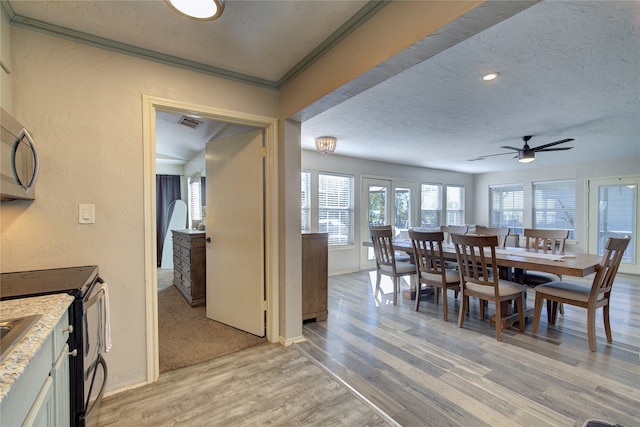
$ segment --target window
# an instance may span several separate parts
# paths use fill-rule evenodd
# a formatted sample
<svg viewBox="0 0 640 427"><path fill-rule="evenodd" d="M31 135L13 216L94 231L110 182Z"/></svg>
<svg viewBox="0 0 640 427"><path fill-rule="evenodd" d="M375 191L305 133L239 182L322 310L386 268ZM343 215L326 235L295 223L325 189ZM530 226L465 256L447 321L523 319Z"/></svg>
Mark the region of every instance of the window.
<svg viewBox="0 0 640 427"><path fill-rule="evenodd" d="M464 186L446 186L446 218L445 225L461 226L465 224L464 211L465 190Z"/></svg>
<svg viewBox="0 0 640 427"><path fill-rule="evenodd" d="M430 228L437 228L441 226L442 204L442 185L438 184L421 184L421 227Z"/></svg>
<svg viewBox="0 0 640 427"><path fill-rule="evenodd" d="M353 192L353 176L319 174L318 214L319 226L319 231L329 233L329 245L344 245L353 244L353 215L354 211Z"/></svg>
<svg viewBox="0 0 640 427"><path fill-rule="evenodd" d="M189 216L192 227L196 228L203 219L202 201L201 194L201 177L199 173L189 176L188 185L189 209Z"/></svg>
<svg viewBox="0 0 640 427"><path fill-rule="evenodd" d="M411 213L411 190L408 188L395 187L395 210L394 214L395 222L394 226L398 229L405 229L405 230L409 228Z"/></svg>
<svg viewBox="0 0 640 427"><path fill-rule="evenodd" d="M310 214L311 206L311 182L310 173L307 171L302 171L301 174L301 231L305 232L311 230L311 223Z"/></svg>
<svg viewBox="0 0 640 427"><path fill-rule="evenodd" d="M522 183L513 185L495 186L490 186L490 227L509 227L511 231L521 234L523 233L524 199L524 192Z"/></svg>
<svg viewBox="0 0 640 427"><path fill-rule="evenodd" d="M533 182L533 228L538 229L570 229L569 236L571 240L574 236L575 204L575 180L564 180L561 181Z"/></svg>

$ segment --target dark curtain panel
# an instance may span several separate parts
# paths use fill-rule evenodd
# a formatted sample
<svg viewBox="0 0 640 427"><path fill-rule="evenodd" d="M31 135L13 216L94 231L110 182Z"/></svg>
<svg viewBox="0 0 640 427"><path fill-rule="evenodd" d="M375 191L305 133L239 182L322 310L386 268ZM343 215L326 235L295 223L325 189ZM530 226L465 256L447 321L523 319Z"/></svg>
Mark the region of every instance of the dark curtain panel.
<svg viewBox="0 0 640 427"><path fill-rule="evenodd" d="M168 223L167 212L168 207L174 200L181 199L180 176L172 175L156 175L156 204L157 230L156 234L157 238L157 267L161 265L163 246Z"/></svg>

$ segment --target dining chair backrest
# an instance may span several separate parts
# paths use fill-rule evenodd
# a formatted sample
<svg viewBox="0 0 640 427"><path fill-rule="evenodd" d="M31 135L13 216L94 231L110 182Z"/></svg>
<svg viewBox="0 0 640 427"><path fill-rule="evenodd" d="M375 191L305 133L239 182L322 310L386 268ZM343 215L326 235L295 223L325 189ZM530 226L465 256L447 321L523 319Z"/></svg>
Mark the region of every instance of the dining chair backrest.
<svg viewBox="0 0 640 427"><path fill-rule="evenodd" d="M410 229L409 234L412 244L417 271L418 275L424 273L443 276L445 272L445 264L442 246L444 239L444 233L440 231L427 232Z"/></svg>
<svg viewBox="0 0 640 427"><path fill-rule="evenodd" d="M612 288L614 280L625 251L630 241L630 236L623 238L608 238L605 244L604 252L601 260L599 264L592 284L590 298L601 299L596 295L603 294L608 299Z"/></svg>
<svg viewBox="0 0 640 427"><path fill-rule="evenodd" d="M448 244L452 243L451 236L451 234L463 234L461 235L467 234L468 230L468 226L441 226L439 230L445 233L445 240L447 244Z"/></svg>
<svg viewBox="0 0 640 427"><path fill-rule="evenodd" d="M569 234L569 230L554 230L532 229L524 229L524 236L526 243L526 248L546 253L550 252L554 254L557 253L563 254L564 252L565 242Z"/></svg>
<svg viewBox="0 0 640 427"><path fill-rule="evenodd" d="M491 271L497 271L496 252L495 252L499 239L497 235L463 235L453 234L452 238L455 248L460 273L461 283L467 284L470 283L487 286L494 286L496 295L498 295L498 274L490 274Z"/></svg>
<svg viewBox="0 0 640 427"><path fill-rule="evenodd" d="M510 229L509 227L493 228L488 227L476 226L476 234L480 236L498 236L498 247L502 249L506 248L507 238L508 234L509 236Z"/></svg>
<svg viewBox="0 0 640 427"><path fill-rule="evenodd" d="M393 238L393 232L390 226L375 226L370 228L370 233L374 250L374 252L378 266L383 265L392 266L395 270L395 253L392 242Z"/></svg>

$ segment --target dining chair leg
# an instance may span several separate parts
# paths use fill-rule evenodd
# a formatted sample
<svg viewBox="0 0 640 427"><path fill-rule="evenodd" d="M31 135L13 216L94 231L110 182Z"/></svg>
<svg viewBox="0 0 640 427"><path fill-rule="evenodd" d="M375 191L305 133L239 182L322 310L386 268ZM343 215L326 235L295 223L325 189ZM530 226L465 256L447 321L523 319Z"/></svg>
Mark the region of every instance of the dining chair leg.
<svg viewBox="0 0 640 427"><path fill-rule="evenodd" d="M541 315L542 307L542 294L538 292L537 291L535 295L534 314L534 319L532 327L532 333L536 335Z"/></svg>
<svg viewBox="0 0 640 427"><path fill-rule="evenodd" d="M520 331L522 332L526 331L525 330L524 305L523 298L521 295L520 298L516 299L516 303L518 312L519 319Z"/></svg>
<svg viewBox="0 0 640 427"><path fill-rule="evenodd" d="M595 311L595 307L591 306L587 308L587 330L589 347L592 352L596 352L596 341L595 322L595 318L596 316Z"/></svg>
<svg viewBox="0 0 640 427"><path fill-rule="evenodd" d="M459 325L459 328L462 328L464 323L464 318L467 312L467 310L469 303L469 298L463 294L461 300L461 306L459 312L459 317L458 321Z"/></svg>
<svg viewBox="0 0 640 427"><path fill-rule="evenodd" d="M415 310L419 312L419 308L422 290L422 284L418 281L416 284L415 306Z"/></svg>
<svg viewBox="0 0 640 427"><path fill-rule="evenodd" d="M495 311L496 333L496 337L497 341L501 341L501 334L502 324L501 319L502 305L498 300L495 304Z"/></svg>
<svg viewBox="0 0 640 427"><path fill-rule="evenodd" d="M604 325L606 337L608 342L612 342L612 336L610 324L609 308L608 304L603 307L603 315Z"/></svg>
<svg viewBox="0 0 640 427"><path fill-rule="evenodd" d="M397 305L397 301L399 289L399 278L395 276L394 281L393 300L393 304L396 305Z"/></svg>
<svg viewBox="0 0 640 427"><path fill-rule="evenodd" d="M443 317L444 321L447 321L448 315L447 292L446 288L443 288L442 290L443 296L442 301L443 299Z"/></svg>

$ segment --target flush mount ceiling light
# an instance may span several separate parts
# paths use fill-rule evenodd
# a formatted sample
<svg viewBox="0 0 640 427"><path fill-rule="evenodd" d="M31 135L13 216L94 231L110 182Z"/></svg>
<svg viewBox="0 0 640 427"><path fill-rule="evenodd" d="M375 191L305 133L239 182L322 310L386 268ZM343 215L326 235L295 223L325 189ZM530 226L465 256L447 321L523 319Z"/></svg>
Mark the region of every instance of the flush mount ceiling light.
<svg viewBox="0 0 640 427"><path fill-rule="evenodd" d="M318 152L325 154L329 154L334 152L336 147L337 140L335 137L325 136L315 138L316 148Z"/></svg>
<svg viewBox="0 0 640 427"><path fill-rule="evenodd" d="M219 17L222 13L224 9L224 0L165 0L170 7L179 13L196 20L213 20Z"/></svg>
<svg viewBox="0 0 640 427"><path fill-rule="evenodd" d="M498 72L492 72L482 76L482 80L485 81L491 81L497 79L500 75L500 73Z"/></svg>

